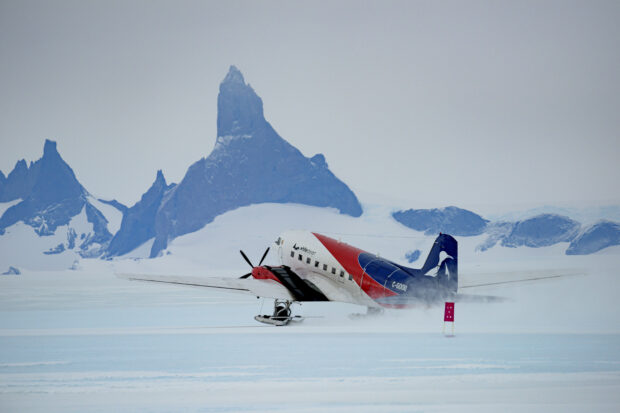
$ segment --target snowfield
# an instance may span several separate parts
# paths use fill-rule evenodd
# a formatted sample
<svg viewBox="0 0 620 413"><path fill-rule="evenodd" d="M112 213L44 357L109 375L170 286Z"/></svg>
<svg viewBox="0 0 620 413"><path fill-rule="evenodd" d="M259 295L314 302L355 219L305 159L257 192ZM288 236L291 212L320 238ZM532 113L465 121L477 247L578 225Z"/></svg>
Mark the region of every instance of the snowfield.
<svg viewBox="0 0 620 413"><path fill-rule="evenodd" d="M349 314L366 312L364 307L337 303L308 303L293 306L294 313L306 316L305 322L280 328L255 323L253 315L270 312L273 304L251 296L206 289L133 282L116 277L114 272L169 273L193 275L238 276L249 269L237 252L242 248L255 262L282 230L303 227L325 233L404 264L404 253L420 248L424 260L433 240L387 219L390 210L371 206L360 220L340 215L333 211L293 205L257 205L225 213L201 231L175 239L162 257L152 260L138 259L139 253L113 261L81 260L79 270L41 271L38 263L20 275L0 276L0 411L91 412L174 412L181 411L224 412L246 411L257 412L523 412L617 412L620 406L620 324L618 313L620 248L608 248L593 256L563 256L566 244L537 249L496 247L482 254L475 249L485 238L459 238L460 283L474 283L514 274L573 270L577 275L561 278L470 289L462 293L501 296L505 300L493 303L463 302L456 303L456 337L442 336L443 308L422 306L408 310L389 310L376 318L350 319ZM265 263L277 264L276 256L269 255Z"/></svg>

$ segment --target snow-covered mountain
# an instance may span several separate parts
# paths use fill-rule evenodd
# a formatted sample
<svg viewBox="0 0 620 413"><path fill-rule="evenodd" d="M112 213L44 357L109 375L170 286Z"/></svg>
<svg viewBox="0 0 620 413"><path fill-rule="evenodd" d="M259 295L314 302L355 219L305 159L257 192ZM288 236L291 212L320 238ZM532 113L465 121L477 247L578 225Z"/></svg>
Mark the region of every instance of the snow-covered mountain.
<svg viewBox="0 0 620 413"><path fill-rule="evenodd" d="M566 252L569 255L584 255L597 252L611 246L620 245L620 224L613 222L604 220L589 226L585 228L573 238Z"/></svg>
<svg viewBox="0 0 620 413"><path fill-rule="evenodd" d="M548 246L563 242L570 242L576 235L580 227L579 223L565 216L553 214L541 214L522 221L518 221L513 224L510 232L501 240L501 245L507 247L520 247L518 246L539 247Z"/></svg>
<svg viewBox="0 0 620 413"><path fill-rule="evenodd" d="M45 140L43 157L27 166L25 160L18 161L13 171L9 174L4 186L0 191L0 199L6 202L21 199L21 201L7 209L0 219L0 234L9 226L21 221L33 227L39 235L51 235L59 225L66 225L72 217L78 214L84 208L86 192L77 180L73 172L60 156L57 150L55 141ZM99 218L95 212L91 210L91 221L95 221ZM111 235L101 233L102 237Z"/></svg>
<svg viewBox="0 0 620 413"><path fill-rule="evenodd" d="M33 256L46 255L57 255L69 250L74 254L65 255L65 261L71 257L98 257L104 251L112 237L112 231L116 231L121 212L115 208L96 199L79 183L73 171L60 155L55 141L45 140L43 157L27 166L26 160L20 160L5 179L2 173L0 181L0 238L2 263L8 262L17 265L33 265Z"/></svg>
<svg viewBox="0 0 620 413"><path fill-rule="evenodd" d="M309 159L279 135L264 117L262 100L244 79L240 71L232 65L220 87L218 98L217 138L215 146L210 155L191 165L182 181L176 186L166 191L155 215L155 238L149 255L154 258L176 237L199 230L220 214L247 205L270 202L277 203L296 203L337 209L340 213L356 217L362 215L362 208L355 194L330 171L323 155L319 153ZM137 225L123 225L108 254L114 256L137 247L144 242L145 228ZM153 207L143 210L144 218L136 208L133 216L136 223L151 223Z"/></svg>
<svg viewBox="0 0 620 413"><path fill-rule="evenodd" d="M488 221L483 218L479 215L467 210L452 206L439 209L411 209L404 211L396 211L392 215L397 221L410 228L424 232L428 235L444 232L457 236L472 236L479 235L484 232Z"/></svg>
<svg viewBox="0 0 620 413"><path fill-rule="evenodd" d="M262 100L246 82L238 69L231 66L219 89L216 145L210 155L192 164L179 184L168 184L159 170L152 185L135 205L129 208L116 202L96 199L78 181L73 171L60 155L55 142L46 139L42 158L29 164L20 159L7 177L0 170L0 272L10 266L32 268L68 268L77 258L156 257L165 249L173 254L178 253L178 243L169 244L176 239L192 239L190 235L219 225L215 218L255 204L262 204L265 208L251 208L249 212L275 235L277 230L303 228L326 232L339 226L345 234L357 233L370 222L379 218L380 225L372 226L376 236L388 237L396 231L408 231L412 237L428 238L439 232L447 232L475 244L477 253L502 247L551 248L557 254L560 249L568 255L591 254L620 243L620 224L609 221L578 220L571 214L549 213L549 207L536 213L489 220L471 211L452 206L439 209L412 209L396 211L383 199L372 199L373 212L362 215L362 207L355 194L331 172L322 154L307 157L280 136L264 117ZM403 262L416 261L425 243L402 245L403 251L399 255ZM231 233L231 240L218 240L234 244L249 231L231 227L224 229L224 234ZM600 211L616 220L618 207ZM277 204L290 204L274 216L266 210L279 210ZM332 223L324 226L315 217L322 217ZM289 218L283 219L283 211L295 211ZM207 248L198 241L198 251Z"/></svg>
<svg viewBox="0 0 620 413"><path fill-rule="evenodd" d="M512 222L506 221L490 222L474 212L455 207L448 207L439 209L411 209L404 211L398 211L391 213L394 219L409 228L423 232L427 235L444 232L464 237L468 237L486 234L486 239L478 245L478 251L485 251L494 247L499 243L502 247L514 248L523 246L533 248L545 247L563 243L571 243L566 251L566 255L582 255L594 253L610 246L620 245L620 224L609 221L603 221L586 226L564 215L548 213L540 214Z"/></svg>

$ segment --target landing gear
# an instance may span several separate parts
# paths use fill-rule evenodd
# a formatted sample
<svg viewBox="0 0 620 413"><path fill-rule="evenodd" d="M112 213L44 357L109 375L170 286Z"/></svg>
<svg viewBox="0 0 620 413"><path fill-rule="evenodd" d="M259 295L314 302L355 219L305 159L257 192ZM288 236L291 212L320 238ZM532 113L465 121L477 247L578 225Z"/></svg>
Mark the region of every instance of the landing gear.
<svg viewBox="0 0 620 413"><path fill-rule="evenodd" d="M255 320L264 323L279 326L283 326L288 324L292 321L295 322L299 322L303 321L303 317L299 316L291 316L291 311L290 307L293 301L276 299L274 302L274 311L272 315L259 315L255 316Z"/></svg>

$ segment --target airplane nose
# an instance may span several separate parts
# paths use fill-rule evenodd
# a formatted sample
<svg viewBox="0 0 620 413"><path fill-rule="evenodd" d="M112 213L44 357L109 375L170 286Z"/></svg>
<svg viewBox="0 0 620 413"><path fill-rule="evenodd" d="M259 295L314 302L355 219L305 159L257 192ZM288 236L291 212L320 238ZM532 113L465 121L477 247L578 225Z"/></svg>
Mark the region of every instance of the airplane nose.
<svg viewBox="0 0 620 413"><path fill-rule="evenodd" d="M255 279L260 280L265 280L269 279L274 280L279 282L279 280L273 274L270 270L264 267L254 267L252 270L252 275Z"/></svg>

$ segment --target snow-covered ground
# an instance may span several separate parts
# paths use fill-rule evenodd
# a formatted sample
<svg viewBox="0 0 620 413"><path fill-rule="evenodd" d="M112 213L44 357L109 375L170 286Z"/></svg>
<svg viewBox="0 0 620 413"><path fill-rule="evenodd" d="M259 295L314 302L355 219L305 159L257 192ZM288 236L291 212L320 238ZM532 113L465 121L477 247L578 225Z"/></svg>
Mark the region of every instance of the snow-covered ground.
<svg viewBox="0 0 620 413"><path fill-rule="evenodd" d="M237 250L243 249L255 262L283 229L304 228L322 232L403 263L405 252L420 248L423 260L433 239L405 228L388 218L390 210L372 205L361 219L345 217L328 210L292 205L258 205L226 213L202 230L176 239L159 259L81 260L79 270L47 271L24 270L22 275L0 276L0 411L67 411L92 412L127 411L378 412L617 411L620 406L620 323L618 313L620 248L610 248L588 257L563 256L566 245L538 249L497 247L483 253L474 250L483 237L459 239L460 282L473 283L506 273L578 270L579 275L562 278L473 289L462 292L505 297L504 301L491 303L459 302L456 306L456 337L443 337L441 307L392 310L377 318L351 320L348 315L366 310L354 305L334 303L306 303L293 309L308 318L302 323L281 328L262 325L253 320L254 314L271 312L271 302L227 292L126 281L114 276L114 272L171 273L239 276L248 270ZM278 263L272 255L265 262Z"/></svg>

